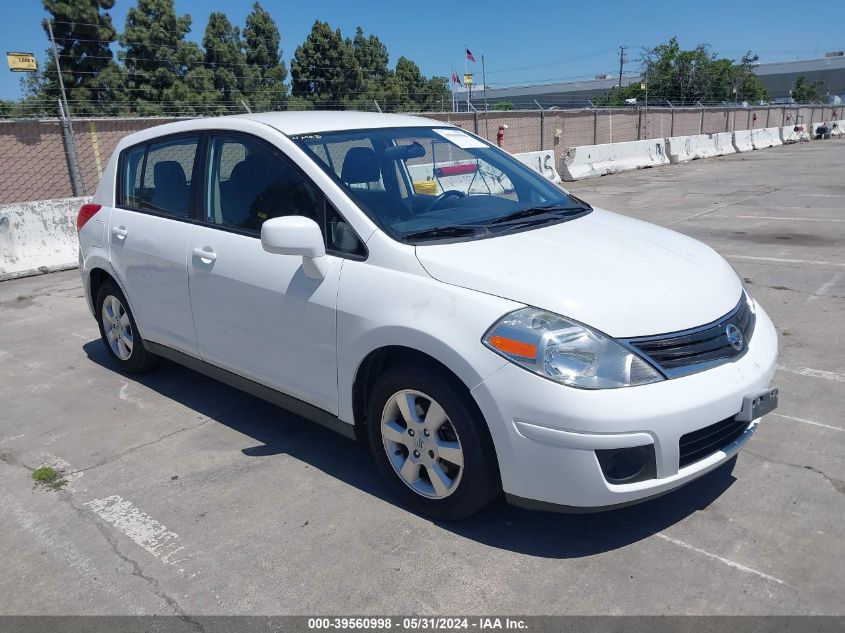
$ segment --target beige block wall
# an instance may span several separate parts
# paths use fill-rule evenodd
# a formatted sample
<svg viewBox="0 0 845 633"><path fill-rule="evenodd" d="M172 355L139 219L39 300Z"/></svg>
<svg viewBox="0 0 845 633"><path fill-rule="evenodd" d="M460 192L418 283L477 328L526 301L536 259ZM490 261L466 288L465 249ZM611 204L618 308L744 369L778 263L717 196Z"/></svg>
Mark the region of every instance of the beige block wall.
<svg viewBox="0 0 845 633"><path fill-rule="evenodd" d="M713 107L701 108L675 108L663 107L563 110L489 112L485 118L484 113L427 113L422 116L454 124L495 142L499 125L507 125L503 148L514 153L553 149L558 162L570 147L585 145L631 141L640 139L742 130L749 125L755 129L795 124L802 117L807 128L811 122L831 121L833 109L841 120L841 107L777 106L746 109ZM54 120L0 120L0 204L67 197L72 195L59 122ZM120 139L127 134L174 120L159 118L125 118L121 119L78 119L73 122L79 165L85 193L89 195L96 189L100 173Z"/></svg>

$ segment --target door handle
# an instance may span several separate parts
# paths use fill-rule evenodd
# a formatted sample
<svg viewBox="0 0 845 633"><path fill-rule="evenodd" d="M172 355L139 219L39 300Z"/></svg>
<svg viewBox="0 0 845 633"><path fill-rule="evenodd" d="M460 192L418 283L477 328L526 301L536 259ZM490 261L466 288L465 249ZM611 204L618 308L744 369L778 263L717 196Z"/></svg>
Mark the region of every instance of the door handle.
<svg viewBox="0 0 845 633"><path fill-rule="evenodd" d="M216 261L217 257L216 253L210 247L206 247L202 248L197 247L192 250L193 256L202 260L210 262Z"/></svg>
<svg viewBox="0 0 845 633"><path fill-rule="evenodd" d="M119 225L121 226L111 228L111 233L119 239L125 239L128 234L128 230L126 229L124 225Z"/></svg>

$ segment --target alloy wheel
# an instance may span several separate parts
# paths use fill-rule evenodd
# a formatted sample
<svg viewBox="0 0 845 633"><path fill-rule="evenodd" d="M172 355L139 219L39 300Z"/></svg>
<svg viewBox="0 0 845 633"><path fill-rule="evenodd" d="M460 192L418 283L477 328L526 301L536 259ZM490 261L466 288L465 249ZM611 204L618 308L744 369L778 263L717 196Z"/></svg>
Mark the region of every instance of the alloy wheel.
<svg viewBox="0 0 845 633"><path fill-rule="evenodd" d="M404 483L418 494L431 499L441 499L447 497L457 489L463 473L464 457L460 440L444 409L431 397L421 392L412 390L402 390L392 395L387 401L382 414L381 425L381 436L386 453L395 472Z"/></svg>
<svg viewBox="0 0 845 633"><path fill-rule="evenodd" d="M128 313L119 299L113 295L108 295L102 303L102 323L106 338L113 353L121 360L128 360L132 353L134 341L132 326Z"/></svg>

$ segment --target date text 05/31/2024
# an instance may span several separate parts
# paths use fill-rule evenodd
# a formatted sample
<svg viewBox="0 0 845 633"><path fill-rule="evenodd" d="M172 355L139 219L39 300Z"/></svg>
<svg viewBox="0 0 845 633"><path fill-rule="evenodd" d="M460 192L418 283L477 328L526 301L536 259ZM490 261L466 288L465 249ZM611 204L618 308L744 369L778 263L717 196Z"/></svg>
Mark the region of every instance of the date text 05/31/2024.
<svg viewBox="0 0 845 633"><path fill-rule="evenodd" d="M481 631L504 630L525 630L527 626L525 621L519 618L501 617L478 617L474 618L460 617L407 617L403 618L381 617L317 617L308 619L308 630L370 630L374 631L398 629L405 630L474 630Z"/></svg>

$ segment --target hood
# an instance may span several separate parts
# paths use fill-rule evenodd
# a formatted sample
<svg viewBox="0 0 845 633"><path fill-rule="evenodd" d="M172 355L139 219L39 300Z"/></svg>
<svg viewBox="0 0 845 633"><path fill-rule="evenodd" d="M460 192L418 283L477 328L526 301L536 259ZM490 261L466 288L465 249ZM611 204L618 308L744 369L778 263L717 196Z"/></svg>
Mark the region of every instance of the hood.
<svg viewBox="0 0 845 633"><path fill-rule="evenodd" d="M711 248L691 238L658 226L596 208L591 214L567 222L497 237L457 243L416 246L416 253L421 264L432 277L442 282L494 295L557 313L589 325L613 337L632 337L667 333L700 326L718 319L735 307L741 295L741 283L730 265Z"/></svg>

